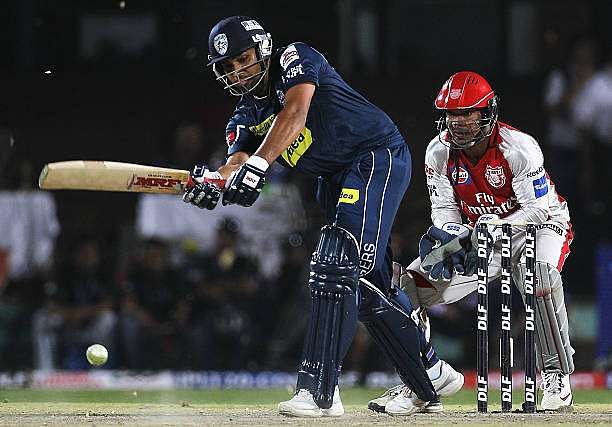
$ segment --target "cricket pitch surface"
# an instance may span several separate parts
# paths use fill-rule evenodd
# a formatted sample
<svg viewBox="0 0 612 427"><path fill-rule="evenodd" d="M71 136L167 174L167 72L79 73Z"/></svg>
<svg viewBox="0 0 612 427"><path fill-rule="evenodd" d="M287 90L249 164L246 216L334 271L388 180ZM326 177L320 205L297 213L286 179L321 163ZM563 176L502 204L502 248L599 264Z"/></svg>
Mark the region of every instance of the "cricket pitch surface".
<svg viewBox="0 0 612 427"><path fill-rule="evenodd" d="M354 388L342 391L347 414L339 418L304 419L283 417L276 413L276 403L292 396L288 390L200 390L152 391L48 391L26 390L0 390L0 425L45 425L49 426L138 425L164 426L177 425L185 426L198 425L259 425L264 426L348 425L352 426L413 424L420 425L475 425L532 424L536 425L565 424L584 426L593 424L612 425L612 391L576 391L573 411L560 413L540 412L535 414L511 413L499 413L499 405L490 402L492 413L478 414L475 407L474 390L464 390L452 397L443 400L445 411L435 414L415 414L404 417L396 417L375 413L366 409L368 399L377 396L382 390ZM515 408L520 407L520 395L516 394Z"/></svg>

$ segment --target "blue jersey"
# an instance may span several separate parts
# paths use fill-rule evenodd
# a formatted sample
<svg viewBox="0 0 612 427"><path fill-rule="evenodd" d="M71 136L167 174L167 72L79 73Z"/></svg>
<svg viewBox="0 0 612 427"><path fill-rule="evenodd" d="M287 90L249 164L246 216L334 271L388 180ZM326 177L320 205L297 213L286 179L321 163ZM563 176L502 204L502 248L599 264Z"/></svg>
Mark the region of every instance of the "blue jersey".
<svg viewBox="0 0 612 427"><path fill-rule="evenodd" d="M271 91L266 99L257 99L250 94L242 96L226 128L226 141L228 145L228 155L241 151L251 154L257 150L269 130L276 115L284 106L286 92L295 85L309 82L317 86L310 105L305 127L298 136L277 160L285 166L297 169L311 175L332 175L350 166L354 161L375 148L404 143L396 126L386 113L371 103L344 81L322 54L306 44L298 42L277 50L271 58L269 73Z"/></svg>

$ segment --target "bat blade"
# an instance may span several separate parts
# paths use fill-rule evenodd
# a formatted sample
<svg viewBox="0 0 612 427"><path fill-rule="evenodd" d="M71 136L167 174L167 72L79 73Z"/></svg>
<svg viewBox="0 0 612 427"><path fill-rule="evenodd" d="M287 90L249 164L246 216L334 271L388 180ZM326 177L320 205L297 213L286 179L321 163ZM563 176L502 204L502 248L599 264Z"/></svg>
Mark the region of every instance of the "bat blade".
<svg viewBox="0 0 612 427"><path fill-rule="evenodd" d="M128 192L147 193L180 194L190 182L190 175L188 170L174 169L120 162L76 160L51 163L45 165L39 177L39 188L46 190L82 190Z"/></svg>

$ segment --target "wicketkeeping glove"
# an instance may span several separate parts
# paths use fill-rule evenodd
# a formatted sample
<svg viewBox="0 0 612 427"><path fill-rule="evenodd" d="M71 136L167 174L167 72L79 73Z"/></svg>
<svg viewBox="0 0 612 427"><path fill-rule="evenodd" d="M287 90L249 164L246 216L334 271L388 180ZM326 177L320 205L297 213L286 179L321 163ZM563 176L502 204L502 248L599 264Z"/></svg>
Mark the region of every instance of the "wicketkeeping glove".
<svg viewBox="0 0 612 427"><path fill-rule="evenodd" d="M222 205L232 204L236 204L247 207L252 206L260 194L265 182L265 173L269 166L268 162L260 156L252 156L230 177L228 186L226 190L223 194Z"/></svg>
<svg viewBox="0 0 612 427"><path fill-rule="evenodd" d="M489 253L492 248L498 248L501 244L501 235L502 237L501 225L490 224L492 222L499 221L500 217L496 214L484 214L479 217L474 226L474 231L471 238L473 248L476 248L478 244L477 239L477 227L482 223L488 223L487 231L488 235Z"/></svg>
<svg viewBox="0 0 612 427"><path fill-rule="evenodd" d="M210 171L206 165L196 165L191 174L191 178L193 185L187 187L183 196L183 201L195 205L202 209L205 208L211 210L215 208L221 196L222 191L226 184L226 180L221 175L218 171Z"/></svg>
<svg viewBox="0 0 612 427"><path fill-rule="evenodd" d="M419 242L419 253L421 260L421 270L429 274L430 279L437 280L441 278L444 280L450 280L452 276L453 271L459 274L465 274L465 259L466 253L470 246L470 230L466 226L456 223L446 223L441 229L434 226L429 227L426 234L422 236Z"/></svg>

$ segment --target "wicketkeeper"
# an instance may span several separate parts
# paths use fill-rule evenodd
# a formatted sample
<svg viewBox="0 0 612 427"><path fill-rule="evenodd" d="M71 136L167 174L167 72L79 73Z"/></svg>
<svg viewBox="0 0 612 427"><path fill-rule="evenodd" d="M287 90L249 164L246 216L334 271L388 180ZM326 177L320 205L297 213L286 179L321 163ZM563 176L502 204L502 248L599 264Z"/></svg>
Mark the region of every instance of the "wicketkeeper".
<svg viewBox="0 0 612 427"><path fill-rule="evenodd" d="M442 115L438 123L438 135L428 144L425 161L425 170L431 203L433 224L419 242L420 256L409 265L401 278L402 286L416 305L427 307L441 303L450 304L476 290L476 234L470 231L481 221L494 222L500 218L507 222L534 223L537 229L536 288L536 331L537 365L543 374L541 409L556 410L573 404L569 376L574 370L573 358L574 350L570 344L568 318L565 306L561 273L573 236L567 203L557 192L554 184L546 172L541 150L534 138L498 120L498 98L486 80L476 73L464 71L454 74L444 83L434 103ZM513 278L515 285L524 297L525 257L525 227L514 227L512 240ZM489 277L493 280L501 275L500 245L501 227L488 227L494 248L489 266Z"/></svg>

